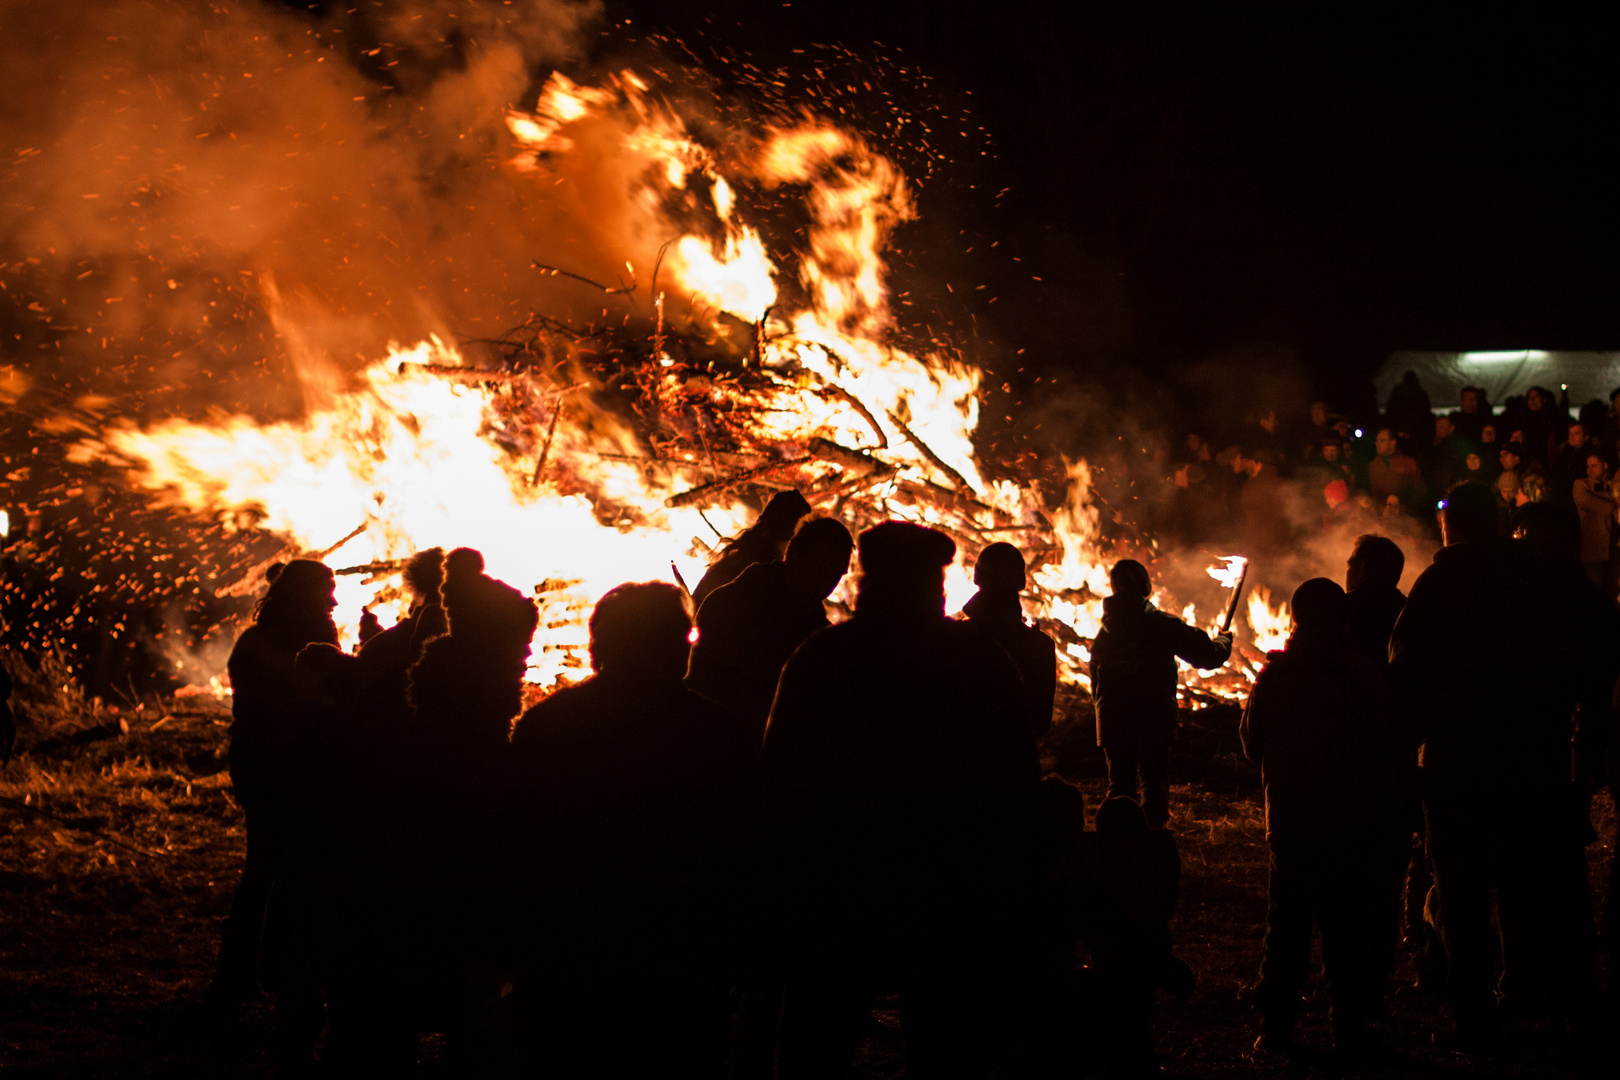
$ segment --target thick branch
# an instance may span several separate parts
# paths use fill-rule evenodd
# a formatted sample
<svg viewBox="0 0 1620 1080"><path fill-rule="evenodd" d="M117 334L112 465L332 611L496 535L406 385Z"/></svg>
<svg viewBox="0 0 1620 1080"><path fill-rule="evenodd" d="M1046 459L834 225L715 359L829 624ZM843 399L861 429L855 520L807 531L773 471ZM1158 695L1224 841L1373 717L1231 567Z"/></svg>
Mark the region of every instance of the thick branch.
<svg viewBox="0 0 1620 1080"><path fill-rule="evenodd" d="M887 449L889 445L886 434L868 407L851 393L836 384L825 384L825 388L822 392L823 396L841 400L854 409L870 427L878 441L876 449Z"/></svg>
<svg viewBox="0 0 1620 1080"><path fill-rule="evenodd" d="M675 508L695 504L713 495L772 472L802 465L814 459L809 455L802 457L771 463L718 478L714 481L675 495L665 500L666 507Z"/></svg>
<svg viewBox="0 0 1620 1080"><path fill-rule="evenodd" d="M958 488L964 493L973 491L971 486L961 474L941 458L907 425L892 411L888 411L887 415L906 439L936 468L947 475Z"/></svg>

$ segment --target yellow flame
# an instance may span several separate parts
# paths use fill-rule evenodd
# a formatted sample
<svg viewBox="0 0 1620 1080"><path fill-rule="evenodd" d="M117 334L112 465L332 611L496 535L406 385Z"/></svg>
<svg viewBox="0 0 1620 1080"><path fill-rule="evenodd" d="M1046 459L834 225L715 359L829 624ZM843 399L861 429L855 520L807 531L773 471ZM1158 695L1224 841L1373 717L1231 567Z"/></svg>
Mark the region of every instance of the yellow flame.
<svg viewBox="0 0 1620 1080"><path fill-rule="evenodd" d="M1248 561L1244 556L1219 556L1219 563L1207 568L1207 573L1223 587L1229 589L1235 587L1240 579Z"/></svg>
<svg viewBox="0 0 1620 1080"><path fill-rule="evenodd" d="M1270 589L1257 584L1250 594L1246 612L1255 648L1267 652L1284 648L1293 629L1293 622L1287 603L1281 600L1272 605Z"/></svg>
<svg viewBox="0 0 1620 1080"><path fill-rule="evenodd" d="M915 215L909 185L898 167L856 135L815 118L768 128L722 164L631 71L586 87L558 72L549 77L532 111L507 111L516 169L542 183L572 182L608 208L574 222L610 265L652 265L671 237L655 309L711 338L730 333L720 314L766 324L759 367L746 384L718 378L693 391L669 355L659 356L659 395L703 393L759 441L802 450L818 437L870 454L888 468L866 497L886 514L946 528L966 539L945 581L952 611L971 594L972 537L1051 543L1058 557L1034 565L1026 614L1069 629L1060 654L1065 681L1088 689L1089 641L1100 628L1108 559L1085 461L1068 462L1065 504L1049 514L1036 484L984 478L973 445L982 372L947 353L916 355L894 345L884 252L895 228ZM438 340L392 346L351 385L331 385L293 322L276 323L308 384L308 411L299 422L263 423L242 415L111 427L77 453L127 461L137 482L182 506L228 515L251 509L300 552L322 552L334 568L373 568L339 576L340 626L352 645L362 604L387 622L403 611L401 577L390 565L427 546L474 546L484 553L489 572L535 594L542 611L529 678L547 686L579 679L588 672L586 616L602 593L625 580L669 579L672 555L686 582L695 585L710 547L750 522L748 507L723 497L704 508L666 506L668 497L714 477L710 459L646 464L655 452L614 415L591 406L588 392L571 399L546 445L546 478L539 478L537 447L492 436L509 418L498 388L429 374L420 365L465 366L458 350ZM748 189L801 188L809 220L798 260L805 304L781 310L778 261L744 216ZM836 479L836 465L802 464L810 482ZM1219 677L1191 673L1186 680L1232 698ZM536 432L547 429L559 398L528 419ZM709 203L692 197L698 180L708 184ZM918 485L950 498L917 498ZM557 387L537 380L536 401ZM275 313L274 283L262 282Z"/></svg>

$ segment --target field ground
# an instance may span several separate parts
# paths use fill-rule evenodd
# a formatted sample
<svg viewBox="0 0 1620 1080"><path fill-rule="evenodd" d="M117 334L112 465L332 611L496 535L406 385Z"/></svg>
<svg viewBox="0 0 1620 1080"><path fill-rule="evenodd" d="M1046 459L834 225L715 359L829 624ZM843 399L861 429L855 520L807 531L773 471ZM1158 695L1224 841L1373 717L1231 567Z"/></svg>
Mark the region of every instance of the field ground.
<svg viewBox="0 0 1620 1080"><path fill-rule="evenodd" d="M95 709L56 686L58 700L24 715L27 752L0 772L0 894L0 1072L14 1077L268 1077L269 1006L251 1006L232 1024L210 1019L200 1003L212 969L218 930L240 870L244 842L240 816L223 771L227 710L209 697L146 702L139 711ZM1185 726L1173 771L1182 781L1173 790L1174 823L1184 862L1183 892L1176 927L1177 951L1200 975L1198 990L1184 1008L1162 1001L1156 1023L1159 1059L1168 1073L1187 1077L1331 1075L1324 995L1313 985L1303 1017L1303 1036L1316 1049L1294 1064L1256 1063L1248 1056L1255 1029L1245 991L1253 979L1263 933L1266 851L1253 771L1235 758L1235 711L1210 708ZM1387 1053L1356 1073L1397 1078L1482 1074L1535 1078L1570 1075L1549 1032L1516 1030L1512 1049L1503 1059L1472 1060L1430 1045L1430 1034L1446 1029L1437 1000L1404 990L1391 998ZM1094 808L1103 788L1094 751L1079 723L1047 740L1047 766L1079 783ZM867 1076L898 1076L902 1045L891 1001L875 1011L860 1070ZM1593 810L1604 843L1589 847L1595 882L1605 881L1615 824L1612 806L1604 796ZM423 1040L423 1075L444 1075L440 1044ZM1411 957L1403 956L1400 984L1412 981Z"/></svg>

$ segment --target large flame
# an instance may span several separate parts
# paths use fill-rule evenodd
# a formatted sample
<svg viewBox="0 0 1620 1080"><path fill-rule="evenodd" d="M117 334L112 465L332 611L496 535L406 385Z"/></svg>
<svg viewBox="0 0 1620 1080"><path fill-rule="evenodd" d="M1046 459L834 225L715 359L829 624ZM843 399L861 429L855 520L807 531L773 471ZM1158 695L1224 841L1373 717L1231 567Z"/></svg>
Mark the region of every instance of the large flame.
<svg viewBox="0 0 1620 1080"><path fill-rule="evenodd" d="M1050 514L1036 485L986 479L974 450L981 372L949 354L914 355L893 343L884 251L894 229L914 215L910 187L896 166L856 134L814 118L767 126L721 160L632 72L623 72L593 87L553 74L533 110L507 113L513 144L508 166L538 183L613 187L598 203L614 209L575 223L585 243L617 252L629 278L601 286L623 297L641 287L642 319L654 312L655 351L666 328L720 343L749 358L748 382L686 371L668 352L656 351L647 389L656 402L686 401L724 412L737 438L783 452L722 461L713 452L672 451L596 400L579 350L550 368L457 377L469 362L441 339L385 347L355 381L333 382L319 356L303 357L310 406L301 421L266 424L240 415L111 428L79 453L128 462L139 483L188 508L235 515L248 508L295 549L340 569L340 626L352 645L362 604L390 620L402 613L401 561L419 548L466 545L481 549L491 573L533 593L543 608L530 678L549 687L587 674L585 617L604 591L625 580L682 577L694 584L713 545L750 522L752 510L723 483L710 498L688 498L694 489L743 464L806 488L819 508L836 512L855 491L873 515L901 517L949 529L964 555L947 577L953 611L973 589L965 562L984 543L1004 538L1055 554L1035 560L1027 612L1060 635L1066 681L1083 686L1109 583L1087 463L1070 462L1066 502ZM776 194L801 188L808 222L796 260L799 301L784 300L784 264L739 210L740 187ZM1263 649L1282 631L1257 587L1248 616ZM868 465L850 481L810 449L829 446Z"/></svg>

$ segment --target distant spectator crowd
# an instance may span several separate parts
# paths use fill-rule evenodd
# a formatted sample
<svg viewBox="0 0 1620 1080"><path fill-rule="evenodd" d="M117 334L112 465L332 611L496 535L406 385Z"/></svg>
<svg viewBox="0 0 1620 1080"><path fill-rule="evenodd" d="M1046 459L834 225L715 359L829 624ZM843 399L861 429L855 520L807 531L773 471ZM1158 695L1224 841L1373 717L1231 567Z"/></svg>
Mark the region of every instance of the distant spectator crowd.
<svg viewBox="0 0 1620 1080"><path fill-rule="evenodd" d="M1566 397L1537 386L1494 407L1481 387L1464 387L1454 410L1437 412L1414 374L1409 372L1393 392L1377 425L1359 427L1324 401L1313 402L1306 414L1287 417L1270 408L1255 412L1217 441L1197 430L1147 447L1146 463L1103 456L1103 465L1118 465L1099 491L1121 514L1144 534L1189 545L1234 539L1255 555L1285 551L1313 534L1424 531L1437 538L1436 512L1445 493L1459 482L1474 482L1495 492L1501 529L1507 534L1515 509L1531 503L1550 502L1579 511L1582 530L1581 559L1589 575L1612 596L1620 589L1620 565L1614 555L1620 499L1620 387L1607 404L1595 399L1574 410Z"/></svg>

